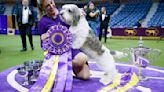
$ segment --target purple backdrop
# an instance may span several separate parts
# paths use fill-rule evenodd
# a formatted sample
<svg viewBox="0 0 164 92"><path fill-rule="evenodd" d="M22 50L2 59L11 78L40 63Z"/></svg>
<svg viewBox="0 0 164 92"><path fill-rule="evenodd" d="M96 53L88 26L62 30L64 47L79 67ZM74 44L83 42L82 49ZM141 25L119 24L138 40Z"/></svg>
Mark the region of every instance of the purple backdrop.
<svg viewBox="0 0 164 92"><path fill-rule="evenodd" d="M0 15L0 34L7 34L7 16L5 15Z"/></svg>
<svg viewBox="0 0 164 92"><path fill-rule="evenodd" d="M156 37L157 36L162 36L160 35L164 34L164 28L156 27L154 28L111 28L112 32L112 35L115 36L152 36Z"/></svg>

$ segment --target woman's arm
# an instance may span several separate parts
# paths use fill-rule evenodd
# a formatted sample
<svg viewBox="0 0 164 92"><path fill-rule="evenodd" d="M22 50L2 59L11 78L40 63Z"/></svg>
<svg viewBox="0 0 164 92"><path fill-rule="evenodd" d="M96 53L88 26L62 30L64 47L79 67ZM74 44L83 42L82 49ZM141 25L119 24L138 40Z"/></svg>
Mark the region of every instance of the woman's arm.
<svg viewBox="0 0 164 92"><path fill-rule="evenodd" d="M99 15L99 10L98 10L94 12L90 12L89 14L91 17L95 17L95 16Z"/></svg>

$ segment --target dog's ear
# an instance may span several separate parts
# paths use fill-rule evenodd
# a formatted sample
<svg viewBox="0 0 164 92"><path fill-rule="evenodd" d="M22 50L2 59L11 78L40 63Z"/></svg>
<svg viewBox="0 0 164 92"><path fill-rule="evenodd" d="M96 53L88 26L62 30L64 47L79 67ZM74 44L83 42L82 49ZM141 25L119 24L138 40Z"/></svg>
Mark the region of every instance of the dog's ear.
<svg viewBox="0 0 164 92"><path fill-rule="evenodd" d="M80 12L78 7L74 7L76 8L73 8L73 25L75 25L75 27L80 19Z"/></svg>

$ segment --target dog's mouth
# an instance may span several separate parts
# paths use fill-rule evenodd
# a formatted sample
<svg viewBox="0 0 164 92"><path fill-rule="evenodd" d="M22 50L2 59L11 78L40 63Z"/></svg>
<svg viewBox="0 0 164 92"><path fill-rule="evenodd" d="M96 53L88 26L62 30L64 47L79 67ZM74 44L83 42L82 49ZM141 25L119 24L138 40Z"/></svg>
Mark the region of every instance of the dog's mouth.
<svg viewBox="0 0 164 92"><path fill-rule="evenodd" d="M66 24L71 25L72 21L70 20L66 20L66 18L64 16L60 15L63 22L64 21Z"/></svg>
<svg viewBox="0 0 164 92"><path fill-rule="evenodd" d="M60 15L62 21L67 22L64 16Z"/></svg>
<svg viewBox="0 0 164 92"><path fill-rule="evenodd" d="M65 21L66 21L64 17L61 15L60 15L62 20Z"/></svg>

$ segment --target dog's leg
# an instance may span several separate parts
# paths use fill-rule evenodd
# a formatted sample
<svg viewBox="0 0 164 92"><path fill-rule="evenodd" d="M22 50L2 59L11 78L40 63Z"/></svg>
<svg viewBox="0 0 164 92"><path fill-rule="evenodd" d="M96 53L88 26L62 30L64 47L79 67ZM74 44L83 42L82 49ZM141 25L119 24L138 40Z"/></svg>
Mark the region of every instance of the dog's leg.
<svg viewBox="0 0 164 92"><path fill-rule="evenodd" d="M115 63L113 57L109 55L105 55L105 53L101 56L103 57L99 57L102 59L100 60L98 65L100 65L100 66L105 73L100 80L100 82L104 84L105 85L109 83L117 76L118 72L117 72Z"/></svg>
<svg viewBox="0 0 164 92"><path fill-rule="evenodd" d="M129 56L125 53L118 51L110 51L110 54L115 58L119 58L117 59L125 57Z"/></svg>
<svg viewBox="0 0 164 92"><path fill-rule="evenodd" d="M104 84L105 85L112 81L118 74L118 71L117 73L115 62L113 57L110 53L108 49L106 48L104 53L100 56L98 56L96 57L96 61L99 67L105 72L104 76L102 76L102 79L101 77L100 82Z"/></svg>

